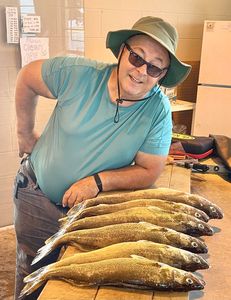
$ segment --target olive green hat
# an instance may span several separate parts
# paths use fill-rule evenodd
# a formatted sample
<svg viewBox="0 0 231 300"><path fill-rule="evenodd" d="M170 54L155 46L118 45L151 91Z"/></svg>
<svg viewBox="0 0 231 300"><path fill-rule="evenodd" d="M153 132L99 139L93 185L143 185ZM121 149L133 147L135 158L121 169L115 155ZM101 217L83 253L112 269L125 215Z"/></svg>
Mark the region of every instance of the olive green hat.
<svg viewBox="0 0 231 300"><path fill-rule="evenodd" d="M145 34L149 36L158 42L167 49L170 55L171 62L168 71L161 84L163 86L169 88L176 86L182 82L188 75L191 69L191 66L180 61L175 55L177 45L178 37L176 29L171 25L160 18L148 16L140 19L133 25L132 29L127 29L109 32L107 36L106 47L111 49L111 50L116 57L118 57L121 45L134 35Z"/></svg>

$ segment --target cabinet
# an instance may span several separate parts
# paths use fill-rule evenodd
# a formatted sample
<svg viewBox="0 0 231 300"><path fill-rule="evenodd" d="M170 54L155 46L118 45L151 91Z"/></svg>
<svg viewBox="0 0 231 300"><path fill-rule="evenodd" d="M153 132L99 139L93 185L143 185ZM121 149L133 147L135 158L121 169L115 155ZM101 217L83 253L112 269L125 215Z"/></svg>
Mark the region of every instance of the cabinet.
<svg viewBox="0 0 231 300"><path fill-rule="evenodd" d="M193 116L195 105L195 103L178 99L169 101L171 102L172 116L174 124L182 124L186 126L187 130L186 134L191 134L191 129Z"/></svg>

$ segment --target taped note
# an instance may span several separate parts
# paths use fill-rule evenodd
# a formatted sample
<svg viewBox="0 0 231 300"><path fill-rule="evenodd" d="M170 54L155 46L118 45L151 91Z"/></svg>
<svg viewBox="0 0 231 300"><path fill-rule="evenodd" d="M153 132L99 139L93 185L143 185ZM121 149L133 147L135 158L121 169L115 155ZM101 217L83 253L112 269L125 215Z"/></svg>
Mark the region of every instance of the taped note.
<svg viewBox="0 0 231 300"><path fill-rule="evenodd" d="M40 59L45 59L49 58L49 39L44 37L24 37L20 39L21 58L21 62L22 66L26 65L32 61Z"/></svg>

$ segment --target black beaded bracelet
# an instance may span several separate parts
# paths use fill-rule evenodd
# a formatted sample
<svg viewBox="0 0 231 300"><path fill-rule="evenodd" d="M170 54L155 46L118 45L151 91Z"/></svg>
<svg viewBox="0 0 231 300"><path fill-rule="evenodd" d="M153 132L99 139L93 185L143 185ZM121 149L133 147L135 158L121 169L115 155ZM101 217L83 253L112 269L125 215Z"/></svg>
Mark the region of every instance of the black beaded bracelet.
<svg viewBox="0 0 231 300"><path fill-rule="evenodd" d="M99 191L100 192L104 191L103 190L102 182L98 174L97 173L93 175Z"/></svg>

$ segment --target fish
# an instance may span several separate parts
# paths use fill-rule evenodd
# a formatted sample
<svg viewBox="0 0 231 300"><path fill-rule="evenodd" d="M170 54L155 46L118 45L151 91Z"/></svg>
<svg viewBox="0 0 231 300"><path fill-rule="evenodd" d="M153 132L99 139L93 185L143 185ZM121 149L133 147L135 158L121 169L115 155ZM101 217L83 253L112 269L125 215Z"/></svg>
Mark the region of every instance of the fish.
<svg viewBox="0 0 231 300"><path fill-rule="evenodd" d="M32 260L32 265L39 261L58 247L64 245L71 245L82 251L91 251L111 245L123 242L127 242L145 240L168 245L196 253L207 253L208 249L205 243L201 240L195 237L175 231L171 229L155 225L145 222L140 222L138 223L126 223L110 225L102 227L68 232L59 232L59 235L54 235L47 240L45 245L38 250L36 257Z"/></svg>
<svg viewBox="0 0 231 300"><path fill-rule="evenodd" d="M96 216L88 217L71 222L66 223L62 228L68 231L93 228L109 225L123 223L134 222L138 222L142 221L154 224L160 226L169 228L187 234L200 236L205 235L213 235L213 230L211 226L204 222L192 216L182 213L176 212L166 211L155 206L148 206L146 207L134 207L118 211L108 214Z"/></svg>
<svg viewBox="0 0 231 300"><path fill-rule="evenodd" d="M131 257L125 258L115 258L103 260L95 262L79 264L71 264L67 266L63 266L40 269L40 273L44 273L39 278L44 281L51 279L58 279L81 286L93 286L104 285L128 287L143 289L165 290L178 291L186 291L203 289L206 283L198 276L190 272L175 268L163 263L145 258L141 256L131 255ZM31 280L27 279L27 283L20 294L20 298L33 292L41 283L41 281Z"/></svg>
<svg viewBox="0 0 231 300"><path fill-rule="evenodd" d="M95 250L87 252L77 253L69 257L63 259L55 263L54 262L55 266L64 266L72 264L77 264L93 262L106 259L112 258L125 257L129 257L133 254L143 256L143 257L165 263L171 266L182 269L188 271L195 271L201 269L206 269L210 267L207 261L199 255L185 250L164 244L156 243L151 241L143 240L138 241L128 242L124 242L111 245Z"/></svg>
<svg viewBox="0 0 231 300"><path fill-rule="evenodd" d="M179 203L183 203L194 207L205 212L211 219L222 219L224 215L220 207L200 195L188 193L168 188L157 188L153 189L138 190L133 192L123 193L119 193L108 195L99 195L98 197L89 199L74 206L69 210L67 214L70 215L84 208L101 204L112 204L119 203L132 200L141 199L160 199L168 201L173 201Z"/></svg>
<svg viewBox="0 0 231 300"><path fill-rule="evenodd" d="M133 200L120 203L112 204L100 204L95 206L91 206L79 211L74 214L59 219L60 224L62 226L68 222L72 222L79 219L86 217L94 216L111 213L121 210L133 207L155 206L162 209L167 211L180 212L188 214L193 216L205 222L209 221L208 215L202 211L194 207L181 203L177 203L172 201L168 201L157 199L136 199L138 200Z"/></svg>

